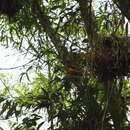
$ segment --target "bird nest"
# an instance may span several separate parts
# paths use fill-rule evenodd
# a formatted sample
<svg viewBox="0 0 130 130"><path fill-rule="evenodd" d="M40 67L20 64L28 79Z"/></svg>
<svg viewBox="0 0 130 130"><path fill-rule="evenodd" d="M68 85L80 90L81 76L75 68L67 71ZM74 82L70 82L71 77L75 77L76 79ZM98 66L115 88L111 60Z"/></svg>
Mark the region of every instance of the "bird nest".
<svg viewBox="0 0 130 130"><path fill-rule="evenodd" d="M106 36L98 40L98 41L95 47L90 50L88 59L93 72L97 75L103 80L106 80L120 77L121 76L127 76L130 70L129 68L130 64L130 38L128 37L124 37L110 36Z"/></svg>

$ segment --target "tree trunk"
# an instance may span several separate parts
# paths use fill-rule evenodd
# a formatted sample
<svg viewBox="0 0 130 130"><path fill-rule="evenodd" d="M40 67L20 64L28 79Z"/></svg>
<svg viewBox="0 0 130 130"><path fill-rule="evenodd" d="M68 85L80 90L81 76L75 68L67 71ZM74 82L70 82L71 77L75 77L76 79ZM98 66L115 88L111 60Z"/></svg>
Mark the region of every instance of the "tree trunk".
<svg viewBox="0 0 130 130"><path fill-rule="evenodd" d="M122 130L123 125L125 120L127 119L126 116L126 112L124 108L123 110L124 106L124 102L122 97L118 90L116 85L114 85L114 81L113 80L109 80L105 82L104 83L105 93L105 97L107 105L107 109L111 116L112 116L112 120L115 128L115 130Z"/></svg>

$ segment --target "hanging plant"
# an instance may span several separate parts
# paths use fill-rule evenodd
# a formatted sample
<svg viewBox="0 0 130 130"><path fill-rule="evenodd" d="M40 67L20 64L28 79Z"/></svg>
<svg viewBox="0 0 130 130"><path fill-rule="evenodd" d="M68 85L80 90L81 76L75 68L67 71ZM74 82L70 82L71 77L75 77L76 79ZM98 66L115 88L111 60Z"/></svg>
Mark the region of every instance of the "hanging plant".
<svg viewBox="0 0 130 130"><path fill-rule="evenodd" d="M87 58L89 61L91 67L94 73L99 76L102 80L106 80L120 77L121 76L127 76L130 71L129 69L130 63L130 54L129 50L130 46L130 40L129 38L124 36L125 37L113 36L105 36L98 40L96 47L92 48L87 56Z"/></svg>

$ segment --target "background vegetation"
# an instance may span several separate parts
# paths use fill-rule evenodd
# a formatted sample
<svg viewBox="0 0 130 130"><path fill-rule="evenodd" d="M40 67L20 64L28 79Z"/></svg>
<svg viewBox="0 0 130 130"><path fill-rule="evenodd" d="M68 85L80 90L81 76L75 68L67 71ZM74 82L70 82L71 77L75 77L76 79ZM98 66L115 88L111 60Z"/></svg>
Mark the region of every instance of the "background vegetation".
<svg viewBox="0 0 130 130"><path fill-rule="evenodd" d="M26 71L21 73L20 80L15 84L10 83L11 79L10 77L3 75L1 81L5 87L0 93L0 114L2 119L9 119L14 116L17 120L17 122L10 121L11 130L40 130L45 124L45 116L49 123L46 129L57 130L125 130L130 129L128 117L129 117L130 89L129 77L130 69L130 40L129 36L130 4L129 0L107 0L103 1L81 0L0 0L0 40L2 45L16 49L21 53L31 56L31 60L25 65ZM25 77L28 79L28 83L23 81ZM30 73L34 75L34 78L30 78Z"/></svg>

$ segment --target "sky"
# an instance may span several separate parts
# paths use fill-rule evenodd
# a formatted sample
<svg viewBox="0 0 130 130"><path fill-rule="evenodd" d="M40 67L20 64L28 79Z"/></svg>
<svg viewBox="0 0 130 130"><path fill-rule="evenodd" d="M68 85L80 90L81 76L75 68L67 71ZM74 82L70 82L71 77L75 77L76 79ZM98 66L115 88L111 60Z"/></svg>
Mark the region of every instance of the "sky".
<svg viewBox="0 0 130 130"><path fill-rule="evenodd" d="M28 58L21 54L17 51L15 49L7 48L6 48L2 46L0 46L0 73L4 72L5 73L16 74L20 74L20 72L21 72L19 68L15 69L8 69L11 68L23 65L29 61Z"/></svg>

